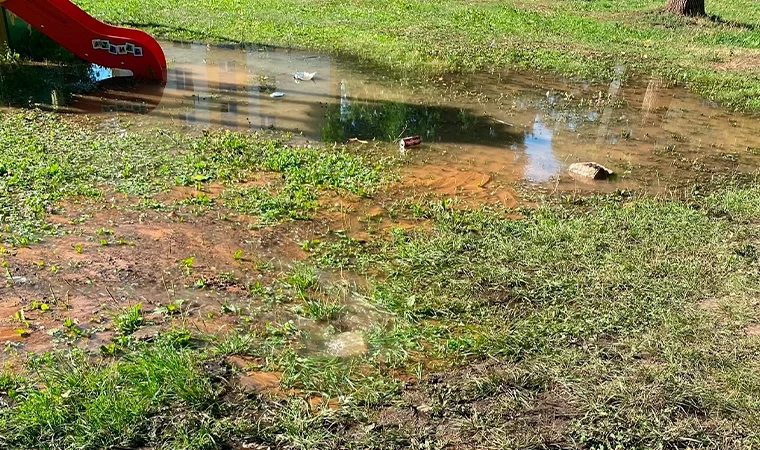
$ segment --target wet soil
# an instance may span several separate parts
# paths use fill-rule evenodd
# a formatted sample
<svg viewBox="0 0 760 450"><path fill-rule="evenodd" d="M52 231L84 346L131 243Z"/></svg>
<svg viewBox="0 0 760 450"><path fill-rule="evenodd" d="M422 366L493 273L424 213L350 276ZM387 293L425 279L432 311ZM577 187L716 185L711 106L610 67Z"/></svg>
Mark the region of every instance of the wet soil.
<svg viewBox="0 0 760 450"><path fill-rule="evenodd" d="M276 285L286 272L308 257L301 243L337 235L371 243L392 227L423 228L431 224L392 213L396 200L454 196L472 205L491 203L512 207L522 204L518 186L535 186L552 191L608 192L623 188L658 192L710 178L757 171L760 160L760 119L727 112L678 88L666 86L659 80L615 82L608 86L516 73L478 75L466 80L437 80L426 85L402 83L364 72L332 57L262 48L240 48L165 43L171 67L166 88L136 86L122 80L106 80L98 94L82 96L62 111L89 125L111 131L157 126L194 134L211 127L254 132L265 128L294 133L299 142L347 143L355 151L379 147L396 154L400 136L422 135L422 145L405 149L399 179L371 199L325 194L314 219L260 227L256 219L221 208L181 206L176 203L198 194L195 188L178 187L154 199L173 207L158 211L135 206L135 200L116 196L108 203L68 201L49 219L63 226L61 235L7 253L8 282L0 287L0 342L7 344L0 360L13 362L19 355L76 345L96 353L120 334L113 317L140 303L147 321L133 337L146 341L176 325L201 334L223 334L238 327L292 320L308 334L299 352L346 358L361 356L368 350L360 331L385 320L385 313L364 300L368 279L348 272L318 272L318 283L345 307L339 319L327 324L297 314L293 304L273 305L250 287ZM546 385L537 372L491 362L413 379L404 373L400 399L377 412L370 425L348 430L358 435L420 443L442 443L448 448L564 448L572 445L561 440L576 411L559 386ZM265 371L263 362L234 356L219 364L237 395L263 395L278 398L302 393L281 388L282 373ZM566 174L570 163L592 160L612 169L618 175L606 181L585 181ZM341 407L338 399L306 396L312 409ZM314 81L296 83L291 73L302 70L317 71ZM225 185L205 185L202 192L212 198L223 193ZM266 184L278 178L270 174L259 174L249 184ZM750 326L745 333L759 335L759 326ZM702 304L705 310L718 309L718 303Z"/></svg>
<svg viewBox="0 0 760 450"><path fill-rule="evenodd" d="M102 127L105 132L126 132L127 128L162 127L193 134L215 127L249 132L268 128L295 134L294 142L306 144L312 141L346 143L354 151L385 149L401 155L400 178L373 199L324 195L315 219L260 228L256 219L218 208L175 207L180 202L198 193L192 188L176 188L153 199L174 206L168 211L146 210L116 196L107 204L67 202L50 220L62 224L65 233L8 255L10 282L0 289L0 339L14 349L37 351L78 342L93 350L116 334L112 316L139 302L150 316L148 325L164 329L178 322L204 333L231 330L239 323L241 310L260 320L292 318L315 335L305 350L325 352L334 336L324 334L323 325L285 311L267 311L248 289L256 283L270 283L307 256L300 243L336 234L370 242L392 227L426 227L426 222L391 214L395 200L455 197L471 205L494 203L513 208L521 203L518 185L536 186L546 190L610 191L620 189L664 190L718 176L756 172L760 159L759 119L728 112L660 80L624 82L619 80L605 86L523 73L479 74L466 80L440 79L425 83L391 80L334 57L266 48L163 43L170 62L169 81L165 87L140 85L120 78L104 79L97 94L78 96L73 103L57 110L88 126ZM366 289L365 280L348 274L320 274L321 282L345 287L346 314L333 331L348 334L377 319L378 312L349 293ZM567 167L577 161L595 161L612 169L616 176L604 181L583 180L567 175ZM421 135L422 145L398 149L399 137ZM264 173L254 176L249 184L268 184L278 176ZM215 183L202 188L210 198L218 196L226 187ZM293 77L298 71L317 72L312 81L299 81ZM181 315L166 314L167 304L181 304ZM100 71L98 78L120 74Z"/></svg>
<svg viewBox="0 0 760 450"><path fill-rule="evenodd" d="M392 436L412 442L434 442L444 448L468 449L497 448L505 445L509 448L570 448L564 437L570 422L578 413L567 400L560 387L545 385L535 376L522 378L516 375L522 372L513 365L502 365L496 362L486 362L444 372L434 373L422 379L407 381L397 402L380 410L374 418L371 433L381 440Z"/></svg>
<svg viewBox="0 0 760 450"><path fill-rule="evenodd" d="M347 272L317 272L318 288L342 304L341 316L327 324L298 314L294 304L274 305L254 292L254 286L280 286L285 275L308 256L301 243L345 234L360 240L376 239L378 231L395 226L414 226L418 222L391 218L386 209L369 200L331 194L320 198L321 210L311 221L291 221L262 228L254 217L238 214L219 205L204 208L182 205L182 201L202 193L213 200L225 190L224 186L212 184L200 188L178 187L153 198L165 207L158 210L142 208L137 200L120 195L106 196L111 202L71 201L61 204L49 219L61 227L60 234L27 247L3 249L7 268L6 282L0 286L0 341L6 344L8 352L0 353L0 359L74 345L96 352L120 333L114 317L139 304L146 319L143 328L132 336L144 341L177 325L200 334L224 334L239 327L292 320L310 336L302 347L305 352L333 354L335 333L349 334L380 321L384 314L362 298L368 287L366 279ZM271 177L265 173L256 175L250 183L264 183Z"/></svg>

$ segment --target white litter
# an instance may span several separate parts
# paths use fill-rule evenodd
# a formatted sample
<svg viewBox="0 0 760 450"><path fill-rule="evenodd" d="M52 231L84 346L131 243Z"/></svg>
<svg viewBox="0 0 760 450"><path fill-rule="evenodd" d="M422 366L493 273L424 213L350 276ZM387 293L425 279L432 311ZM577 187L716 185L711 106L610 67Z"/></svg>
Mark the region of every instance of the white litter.
<svg viewBox="0 0 760 450"><path fill-rule="evenodd" d="M313 79L316 74L316 72L295 72L293 75L295 80L298 81L309 81L313 80Z"/></svg>
<svg viewBox="0 0 760 450"><path fill-rule="evenodd" d="M274 92L270 94L271 99L272 98L279 98L284 97L285 94L282 92Z"/></svg>

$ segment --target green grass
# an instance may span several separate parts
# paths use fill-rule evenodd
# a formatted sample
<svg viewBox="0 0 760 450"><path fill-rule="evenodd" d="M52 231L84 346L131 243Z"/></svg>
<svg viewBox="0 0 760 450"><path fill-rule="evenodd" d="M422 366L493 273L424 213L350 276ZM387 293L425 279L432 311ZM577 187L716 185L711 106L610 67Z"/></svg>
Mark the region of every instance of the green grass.
<svg viewBox="0 0 760 450"><path fill-rule="evenodd" d="M272 329L255 333L235 334L222 341L206 340L202 347L190 347L186 332L177 330L163 334L156 342L149 344L130 344L118 358L105 357L95 360L80 351L45 355L34 358L28 365L29 373L20 375L9 371L0 375L0 391L8 406L0 409L0 444L5 448L67 449L140 448L147 446L159 449L215 449L249 442L305 449L337 442L338 435L333 428L339 429L353 417L345 411L312 410L303 398L294 397L283 400L241 391L234 386L236 375L221 357L227 354L244 352L268 358L272 367L283 372L282 387L325 396L345 395L344 404L375 404L395 392L398 385L373 370L361 370L360 365L347 365L333 359L300 357L282 344L291 335Z"/></svg>
<svg viewBox="0 0 760 450"><path fill-rule="evenodd" d="M346 361L301 352L314 336L291 322L242 321L240 329L223 339L190 340L187 332L170 331L149 345L117 340L119 357L88 358L74 350L35 359L23 374L6 374L0 380L0 394L10 405L0 411L0 442L8 448L215 448L251 443L278 448L351 448L374 449L441 448L447 443L458 448L522 448L647 449L651 448L754 449L760 442L757 426L760 339L745 330L760 323L757 310L760 188L749 186L718 187L707 195L676 200L633 196L571 197L520 210L523 219L505 218L502 209L469 208L456 202L403 202L395 207L396 214L428 223L425 227L387 230L374 241L359 243L339 235L311 246L311 260L273 280L295 289L282 291L287 303L303 299L315 320L334 320L312 263L362 274L370 283L368 300L383 311L385 319L366 329L369 356ZM225 355L249 355L260 370L281 372L281 389L296 389L288 398L242 395L236 390L236 372L221 360ZM339 410L310 409L305 399L312 395L341 400ZM420 381L400 384L399 373ZM119 323L134 324L133 310Z"/></svg>
<svg viewBox="0 0 760 450"><path fill-rule="evenodd" d="M208 377L204 376L196 353L169 342L162 342L146 350L137 350L118 363L104 362L92 365L85 355L77 352L67 356L42 357L32 363L40 385L29 384L21 378L6 380L10 387L13 408L0 412L0 424L5 448L102 448L112 446L128 447L139 445L151 434L160 436L159 441L174 442L174 448L183 448L176 444L184 439L192 425L195 443L200 448L209 448L204 427L208 425L207 413L213 405L216 392ZM194 412L199 415L171 430L164 429L160 412L166 408L176 408L173 413L178 416ZM152 415L157 416L153 422L145 419Z"/></svg>
<svg viewBox="0 0 760 450"><path fill-rule="evenodd" d="M461 438L479 448L541 448L553 442L566 449L579 442L583 448L680 448L680 442L690 442L690 448L711 448L718 441L721 448L753 448L758 443L755 386L760 384L753 355L760 344L758 338L745 335L744 329L757 322L754 295L760 285L757 268L757 189L730 189L687 202L648 199L602 198L522 210L523 220L506 219L488 208L469 210L446 203L416 204L409 213L433 222L433 230L393 230L388 241L358 247L350 241L322 246L321 261L356 261L346 267L382 274L374 289L373 299L397 317L395 328L373 334L374 343L406 342L406 348L391 348L396 354L415 353L421 344L425 358L462 361L467 368L475 361L491 361L490 370L476 377L444 375L445 384L420 388L433 411L430 423L466 422ZM554 409L555 420L527 424L518 419ZM486 401L488 406L476 422L471 415L473 404ZM424 439L424 430L411 428L403 431L410 441ZM714 298L720 306L713 310L698 305Z"/></svg>
<svg viewBox="0 0 760 450"><path fill-rule="evenodd" d="M229 185L232 189L224 196L232 207L246 213L260 215L262 221L267 222L292 216L305 217L312 211L319 192L330 190L368 196L387 178L391 160L357 155L340 150L332 151L292 147L280 138L230 133L214 133L204 136L184 136L161 131L130 133L125 137L84 126L75 126L57 116L33 112L0 115L0 240L23 245L59 228L46 222L46 218L63 198L82 197L98 200L107 189L146 198L176 186L193 186L215 181ZM236 184L247 181L253 171L281 173L286 187L264 186L253 188L233 188Z"/></svg>
<svg viewBox="0 0 760 450"><path fill-rule="evenodd" d="M757 98L760 79L754 65L745 63L757 58L752 52L760 46L760 9L754 1L709 0L707 6L712 19L680 19L657 11L665 0L619 1L569 0L556 3L542 0L474 1L448 0L439 3L420 0L351 2L327 0L242 1L223 0L209 4L184 0L160 1L103 1L79 0L79 4L99 18L115 23L141 27L161 37L189 40L263 43L333 52L349 55L370 66L384 68L400 73L434 75L453 71L462 72L508 68L535 69L602 80L612 79L616 65L626 66L632 74L645 77L656 74L674 81L685 82L704 95L732 107L756 110L760 108Z"/></svg>
<svg viewBox="0 0 760 450"><path fill-rule="evenodd" d="M279 190L260 186L246 187L229 190L224 193L225 205L239 212L260 217L262 224L271 224L286 218L297 220L304 220L310 218L316 210L317 202L317 192L308 188L302 188L292 183Z"/></svg>
<svg viewBox="0 0 760 450"><path fill-rule="evenodd" d="M139 303L131 307L127 308L122 312L114 316L114 322L117 328L122 335L127 336L131 334L144 324L144 318L142 314L142 304Z"/></svg>
<svg viewBox="0 0 760 450"><path fill-rule="evenodd" d="M316 270L313 266L302 264L297 264L289 273L285 281L290 285L294 287L300 295L304 295L311 289L318 288L318 278Z"/></svg>
<svg viewBox="0 0 760 450"><path fill-rule="evenodd" d="M318 298L308 298L304 300L303 314L317 321L328 322L337 319L344 310L344 307L334 300L329 300Z"/></svg>
<svg viewBox="0 0 760 450"><path fill-rule="evenodd" d="M335 320L344 312L345 308L339 301L331 296L331 292L320 287L317 271L313 266L305 264L297 264L287 275L284 281L295 290L296 294L304 303L294 308L295 312L309 318L322 322L329 322Z"/></svg>

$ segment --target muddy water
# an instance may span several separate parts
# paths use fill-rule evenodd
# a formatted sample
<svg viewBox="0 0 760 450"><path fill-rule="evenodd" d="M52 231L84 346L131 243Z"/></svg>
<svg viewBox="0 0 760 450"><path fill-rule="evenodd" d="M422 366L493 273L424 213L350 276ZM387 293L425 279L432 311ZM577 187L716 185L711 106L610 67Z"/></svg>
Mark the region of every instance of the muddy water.
<svg viewBox="0 0 760 450"><path fill-rule="evenodd" d="M760 163L760 119L729 113L679 88L668 87L659 79L623 83L625 68L618 68L619 79L607 85L594 84L515 73L476 75L464 80L441 79L424 85L395 81L359 67L356 63L329 56L255 47L244 48L163 42L169 63L169 82L165 88L129 87L106 79L99 94L79 97L70 108L75 111L100 114L106 117L129 116L130 122L146 126L163 125L182 129L218 127L239 130L273 129L301 134L307 138L332 142L381 141L392 147L400 136L421 135L425 144L406 153L411 163L406 175L411 186L451 194L477 187L509 203L508 193L498 193L500 187L522 180L560 189L571 187L604 190L645 187L655 191L722 174L754 171ZM612 169L618 175L613 181L589 184L567 176L567 166L579 161L595 161ZM312 81L299 81L293 77L295 72L317 72Z"/></svg>

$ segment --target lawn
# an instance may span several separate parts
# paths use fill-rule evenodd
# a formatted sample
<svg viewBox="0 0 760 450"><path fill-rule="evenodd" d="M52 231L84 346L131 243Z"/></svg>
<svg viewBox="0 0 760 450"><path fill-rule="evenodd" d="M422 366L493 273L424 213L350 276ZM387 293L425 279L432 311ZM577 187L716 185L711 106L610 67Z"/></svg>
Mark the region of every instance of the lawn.
<svg viewBox="0 0 760 450"><path fill-rule="evenodd" d="M603 194L514 186L517 208L482 199L490 178L446 196L410 188L408 169L427 166L380 141L319 144L279 133L135 126L125 114L111 119L10 109L0 114L0 338L0 449L385 449L579 449L760 449L760 191L756 174L710 173L672 192L622 191ZM208 2L79 2L110 22L136 25L165 37L206 41L264 42L345 53L397 74L434 74L520 67L606 80L620 63L636 76L667 75L733 107L756 109L757 71L739 62L759 44L760 6L751 1L707 1L712 19L677 19L656 11L657 1L397 1Z"/></svg>
<svg viewBox="0 0 760 450"><path fill-rule="evenodd" d="M664 76L671 81L688 84L692 89L731 108L759 110L760 79L755 63L760 45L760 6L752 0L718 0L706 2L711 18L683 19L659 12L664 0L567 0L551 2L545 0L469 1L448 0L437 2L423 0L379 1L282 0L275 2L252 0L239 1L223 0L207 3L183 0L101 1L79 0L80 6L105 21L143 28L161 37L184 40L259 43L318 50L351 55L379 68L397 73L421 76L510 68L542 70L590 79L610 80L617 66L626 66L628 75L637 77Z"/></svg>

